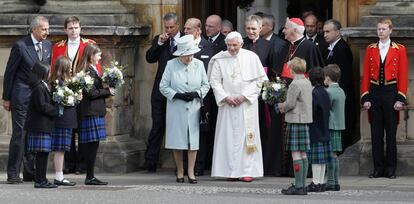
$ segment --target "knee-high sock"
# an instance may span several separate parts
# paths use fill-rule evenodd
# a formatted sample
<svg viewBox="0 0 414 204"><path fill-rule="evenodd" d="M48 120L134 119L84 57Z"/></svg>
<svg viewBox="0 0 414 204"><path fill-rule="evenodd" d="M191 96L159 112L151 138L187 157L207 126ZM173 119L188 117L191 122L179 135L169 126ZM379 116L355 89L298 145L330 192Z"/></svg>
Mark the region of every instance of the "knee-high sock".
<svg viewBox="0 0 414 204"><path fill-rule="evenodd" d="M293 167L295 178L295 187L298 188L304 187L303 178L303 171L304 169L303 160L293 160Z"/></svg>
<svg viewBox="0 0 414 204"><path fill-rule="evenodd" d="M321 164L313 164L311 165L312 169L312 180L314 184L318 184L322 183L321 177L319 176L321 176L322 166Z"/></svg>
<svg viewBox="0 0 414 204"><path fill-rule="evenodd" d="M96 158L97 152L99 146L99 142L91 142L86 144L87 145L85 149L86 169L86 177L87 179L91 179L94 178L94 170Z"/></svg>
<svg viewBox="0 0 414 204"><path fill-rule="evenodd" d="M307 158L303 158L305 159L302 159L303 165L303 176L302 181L303 179L303 184L304 186L302 187L305 187L306 183L306 179L308 174L309 163Z"/></svg>
<svg viewBox="0 0 414 204"><path fill-rule="evenodd" d="M338 182L339 176L339 158L335 158L334 162L335 161L334 165L335 165L334 177L335 185L339 184L339 180Z"/></svg>
<svg viewBox="0 0 414 204"><path fill-rule="evenodd" d="M327 164L327 184L330 185L335 185L335 178L334 178L336 162L335 163L336 158L332 158L332 161L328 163Z"/></svg>
<svg viewBox="0 0 414 204"><path fill-rule="evenodd" d="M35 173L35 182L40 183L45 182L47 179L46 180L47 166L48 157L49 153L47 152L37 152L35 158L35 166L36 164Z"/></svg>
<svg viewBox="0 0 414 204"><path fill-rule="evenodd" d="M326 166L326 164L321 164L320 179L320 184L325 184L326 181L325 180Z"/></svg>

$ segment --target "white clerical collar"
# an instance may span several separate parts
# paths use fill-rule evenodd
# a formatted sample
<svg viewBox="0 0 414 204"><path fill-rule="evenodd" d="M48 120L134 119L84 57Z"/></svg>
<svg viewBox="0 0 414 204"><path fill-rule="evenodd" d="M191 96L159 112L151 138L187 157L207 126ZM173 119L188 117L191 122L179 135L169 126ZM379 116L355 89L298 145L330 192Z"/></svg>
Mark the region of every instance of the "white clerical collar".
<svg viewBox="0 0 414 204"><path fill-rule="evenodd" d="M31 38L34 45L35 45L38 43L40 43L41 46L42 44L42 42L37 40L34 36L32 32L31 34ZM35 46L36 47L37 50L37 47Z"/></svg>
<svg viewBox="0 0 414 204"><path fill-rule="evenodd" d="M260 37L259 35L257 38L252 40L253 43L257 42L257 41Z"/></svg>
<svg viewBox="0 0 414 204"><path fill-rule="evenodd" d="M68 44L79 44L80 42L80 37L77 38L73 41L69 39L68 40Z"/></svg>
<svg viewBox="0 0 414 204"><path fill-rule="evenodd" d="M384 48L388 48L390 46L391 40L389 39L384 43L383 44L380 40L379 43L379 47L380 49Z"/></svg>
<svg viewBox="0 0 414 204"><path fill-rule="evenodd" d="M201 41L201 37L200 36L194 40L195 44L198 45L199 45Z"/></svg>
<svg viewBox="0 0 414 204"><path fill-rule="evenodd" d="M335 46L339 41L341 39L340 36L337 40L330 44L329 45L328 49L331 50L333 50Z"/></svg>

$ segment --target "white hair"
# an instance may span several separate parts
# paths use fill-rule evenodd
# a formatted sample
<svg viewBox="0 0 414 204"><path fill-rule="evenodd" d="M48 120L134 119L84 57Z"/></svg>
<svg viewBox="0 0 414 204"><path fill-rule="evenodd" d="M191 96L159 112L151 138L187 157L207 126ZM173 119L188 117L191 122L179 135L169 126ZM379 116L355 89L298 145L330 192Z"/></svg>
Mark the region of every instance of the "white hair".
<svg viewBox="0 0 414 204"><path fill-rule="evenodd" d="M232 31L234 32L231 32L227 35L225 39L225 43L227 44L227 42L231 40L236 39L239 41L237 42L243 43L243 39L240 33L236 31Z"/></svg>
<svg viewBox="0 0 414 204"><path fill-rule="evenodd" d="M305 27L297 24L289 20L289 19L288 17L286 21L287 25L291 28L294 28L296 32L296 33L301 34L303 34L305 30Z"/></svg>

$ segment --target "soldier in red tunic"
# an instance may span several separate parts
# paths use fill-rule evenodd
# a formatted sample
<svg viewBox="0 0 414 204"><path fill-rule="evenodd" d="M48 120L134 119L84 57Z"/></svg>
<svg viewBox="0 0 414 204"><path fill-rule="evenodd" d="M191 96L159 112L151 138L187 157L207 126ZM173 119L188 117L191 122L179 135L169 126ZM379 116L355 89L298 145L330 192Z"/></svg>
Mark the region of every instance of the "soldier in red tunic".
<svg viewBox="0 0 414 204"><path fill-rule="evenodd" d="M371 127L371 136L374 170L369 176L370 178L385 177L392 179L396 178L397 153L396 140L396 134L398 122L398 111L403 109L406 99L408 76L408 66L406 50L404 46L395 42L391 41L390 36L392 29L392 21L388 18L381 18L377 24L377 34L379 38L379 42L371 44L367 47L364 61L364 65L361 88L361 103L364 109L369 111ZM386 134L386 150L384 156L384 129Z"/></svg>
<svg viewBox="0 0 414 204"><path fill-rule="evenodd" d="M78 69L82 54L84 49L89 43L96 44L96 42L90 39L82 38L80 36L81 28L81 24L79 19L75 16L72 16L65 19L64 26L64 30L67 35L67 39L62 40L54 44L51 62L51 70L54 69L54 65L58 57L62 56L67 56L71 60L72 64L71 76L73 76L80 71ZM84 173L85 166L83 163L82 146L78 144L78 151L76 150L75 139L77 135L73 134L71 140L71 147L69 152L55 152L56 180L62 180L63 178L62 168L63 164L63 160L65 160L65 167L63 172L68 173ZM96 66L99 75L103 74L102 73L100 64L99 62ZM53 73L53 70L52 71L49 73Z"/></svg>

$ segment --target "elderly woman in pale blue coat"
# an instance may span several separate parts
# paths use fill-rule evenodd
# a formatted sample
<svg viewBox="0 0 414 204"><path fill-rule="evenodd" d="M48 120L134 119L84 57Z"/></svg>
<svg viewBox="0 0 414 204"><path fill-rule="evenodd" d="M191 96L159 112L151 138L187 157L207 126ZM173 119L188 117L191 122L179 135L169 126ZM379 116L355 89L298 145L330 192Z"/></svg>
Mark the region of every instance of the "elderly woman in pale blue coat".
<svg viewBox="0 0 414 204"><path fill-rule="evenodd" d="M206 95L210 88L203 63L203 62L197 59L193 58L193 54L201 50L196 46L192 35L186 35L177 40L177 51L172 54L179 57L168 61L160 83L160 91L167 99L166 126L166 139L165 148L172 149L177 168L177 176L176 181L180 183L184 182L183 157L183 150L188 150L188 177L189 183L195 184L197 181L194 174L194 168L197 151L199 148L199 124L200 110L202 97Z"/></svg>

